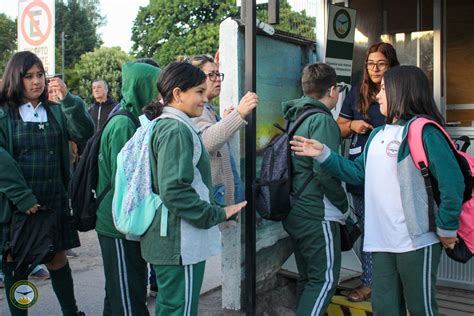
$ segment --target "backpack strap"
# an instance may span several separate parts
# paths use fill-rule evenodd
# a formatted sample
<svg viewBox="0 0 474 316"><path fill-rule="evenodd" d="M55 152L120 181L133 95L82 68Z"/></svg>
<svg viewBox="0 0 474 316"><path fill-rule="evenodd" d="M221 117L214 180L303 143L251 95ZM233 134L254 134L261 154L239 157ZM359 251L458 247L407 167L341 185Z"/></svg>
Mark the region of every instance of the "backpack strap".
<svg viewBox="0 0 474 316"><path fill-rule="evenodd" d="M194 167L196 167L200 159L202 152L202 147L201 142L199 137L191 126L184 120L180 117L172 113L162 113L156 120L169 118L177 120L183 123L188 127L192 135L193 139L193 159L192 157ZM165 205L162 203L161 223L160 228L160 237L167 237L168 214L169 212Z"/></svg>
<svg viewBox="0 0 474 316"><path fill-rule="evenodd" d="M431 178L429 171L429 162L424 147L422 133L425 126L429 124L434 126L443 133L448 143L452 150L456 151L457 149L451 138L445 129L439 124L433 120L425 117L418 117L409 123L407 139L409 147L410 154L417 169L419 169L423 177L428 197L428 209L429 227L430 231L436 231L435 217L434 212L434 196Z"/></svg>
<svg viewBox="0 0 474 316"><path fill-rule="evenodd" d="M316 107L312 107L305 110L297 116L296 120L291 124L287 124L287 129L289 138L291 138L294 134L298 128L303 122L303 121L314 114L319 113L323 113L327 115L331 115L328 112L320 108Z"/></svg>
<svg viewBox="0 0 474 316"><path fill-rule="evenodd" d="M304 111L298 115L295 121L290 125L288 121L287 126L286 125L289 140L291 140L293 136L298 128L306 119L314 114L321 113L328 115L331 115L326 111L317 107L313 107ZM294 194L292 199L292 203L295 203L296 201L304 191L309 183L312 181L315 176L314 170L310 172L312 173L307 177L305 181L298 191ZM289 171L291 166L291 159L288 159L289 163Z"/></svg>
<svg viewBox="0 0 474 316"><path fill-rule="evenodd" d="M125 109L119 109L119 110L115 112L107 118L107 119L102 128L99 132L102 133L105 128L105 127L113 117L121 115L127 116L134 124L136 128L140 128L140 120L137 118L129 111ZM99 206L104 198L108 194L112 187L110 181L104 188L100 195L97 197L96 193L94 190L94 195L96 198L96 205Z"/></svg>
<svg viewBox="0 0 474 316"><path fill-rule="evenodd" d="M444 128L434 120L424 117L419 117L414 119L411 123L409 123L407 139L411 155L416 167L421 170L420 162L424 164L427 169L429 164L423 144L422 132L424 127L429 124L435 126L438 130L442 132L452 150L457 151L457 148L450 136Z"/></svg>

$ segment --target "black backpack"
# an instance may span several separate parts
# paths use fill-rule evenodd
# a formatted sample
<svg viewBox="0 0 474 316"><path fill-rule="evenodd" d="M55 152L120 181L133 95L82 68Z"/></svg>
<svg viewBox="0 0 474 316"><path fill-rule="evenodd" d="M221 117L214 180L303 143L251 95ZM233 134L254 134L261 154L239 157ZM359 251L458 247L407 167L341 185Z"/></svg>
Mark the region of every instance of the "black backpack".
<svg viewBox="0 0 474 316"><path fill-rule="evenodd" d="M12 220L10 227L10 234L3 250L3 261L5 265L8 256L11 256L14 266L14 271L15 275L19 274L22 277L27 277L36 266L42 263L48 263L53 259L56 252L59 235L58 219L55 211L46 207L42 207L34 214L28 215L24 213L17 211L13 213Z"/></svg>
<svg viewBox="0 0 474 316"><path fill-rule="evenodd" d="M257 178L253 185L253 192L256 205L256 209L262 218L275 221L280 221L286 218L290 211L291 207L314 177L314 173L312 172L298 191L292 196L291 191L292 175L291 150L289 142L292 138L297 129L305 119L314 114L319 113L323 113L331 115L322 109L316 108L310 108L299 114L294 123L290 124L287 121L285 130L277 124L273 125L281 130L282 134L274 137L264 150L262 160L260 178Z"/></svg>
<svg viewBox="0 0 474 316"><path fill-rule="evenodd" d="M98 181L98 166L100 143L103 131L111 119L118 115L124 115L131 119L137 128L141 125L139 121L129 110L122 109L109 116L101 130L94 134L92 138L88 140L80 159L74 171L68 188L69 204L70 210L76 229L83 232L91 230L95 228L96 218L96 212L98 207L105 196L111 189L110 183L106 186L98 197L96 193Z"/></svg>

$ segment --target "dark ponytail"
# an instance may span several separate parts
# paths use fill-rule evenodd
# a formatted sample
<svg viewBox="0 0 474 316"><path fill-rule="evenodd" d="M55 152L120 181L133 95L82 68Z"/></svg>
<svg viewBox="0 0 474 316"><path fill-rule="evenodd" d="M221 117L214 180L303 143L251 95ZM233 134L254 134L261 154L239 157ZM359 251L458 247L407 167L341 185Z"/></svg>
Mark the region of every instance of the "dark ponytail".
<svg viewBox="0 0 474 316"><path fill-rule="evenodd" d="M157 98L141 109L147 118L150 121L156 118L162 114L164 106L164 104L160 102L160 98Z"/></svg>

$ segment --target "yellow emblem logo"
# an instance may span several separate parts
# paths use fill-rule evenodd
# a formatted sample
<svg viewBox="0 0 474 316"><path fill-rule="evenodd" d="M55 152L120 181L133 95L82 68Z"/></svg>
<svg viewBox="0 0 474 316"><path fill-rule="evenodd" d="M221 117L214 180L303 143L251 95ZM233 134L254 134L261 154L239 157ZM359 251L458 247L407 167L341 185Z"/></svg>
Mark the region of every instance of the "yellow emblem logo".
<svg viewBox="0 0 474 316"><path fill-rule="evenodd" d="M27 309L35 305L38 299L38 290L36 286L32 283L26 280L22 280L15 283L10 290L9 298L14 306L20 309Z"/></svg>

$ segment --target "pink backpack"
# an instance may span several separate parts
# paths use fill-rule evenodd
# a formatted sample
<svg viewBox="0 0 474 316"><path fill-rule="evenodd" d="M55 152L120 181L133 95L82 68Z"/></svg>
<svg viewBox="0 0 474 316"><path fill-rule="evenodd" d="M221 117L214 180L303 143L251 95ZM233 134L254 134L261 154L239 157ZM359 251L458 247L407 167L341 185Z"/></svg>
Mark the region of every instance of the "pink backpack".
<svg viewBox="0 0 474 316"><path fill-rule="evenodd" d="M433 202L434 196L428 169L429 165L423 145L422 136L423 127L428 124L435 126L444 134L458 162L465 180L465 188L462 209L460 214L458 234L459 242L454 249L446 249L447 255L452 259L464 263L468 261L474 254L474 204L473 185L474 163L474 157L458 149L445 129L435 121L424 117L419 117L410 123L408 133L408 142L411 156L416 166L421 172L425 180L425 184L427 188L430 220L430 228L434 223L434 207Z"/></svg>

